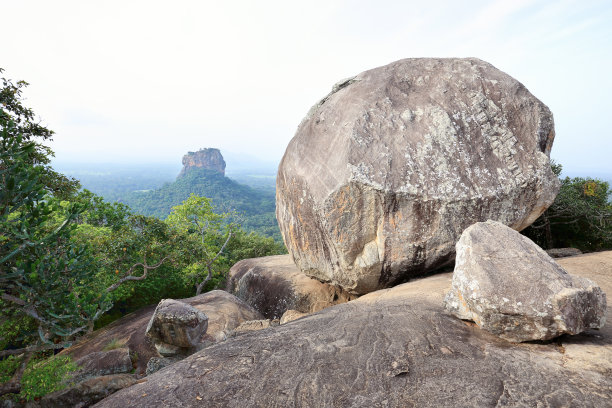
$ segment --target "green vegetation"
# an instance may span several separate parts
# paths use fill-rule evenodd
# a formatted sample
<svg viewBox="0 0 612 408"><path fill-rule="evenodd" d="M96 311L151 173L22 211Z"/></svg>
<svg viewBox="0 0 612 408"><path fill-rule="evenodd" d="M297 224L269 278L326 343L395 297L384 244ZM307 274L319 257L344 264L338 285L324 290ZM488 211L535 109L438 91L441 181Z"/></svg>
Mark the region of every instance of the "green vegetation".
<svg viewBox="0 0 612 408"><path fill-rule="evenodd" d="M77 366L71 361L70 357L57 355L49 357L43 356L37 359L30 360L24 373L21 382L21 391L12 398L16 401L31 401L47 394L53 392L63 389L70 384L70 372L77 370ZM0 361L0 383L4 383L10 380L12 372L16 371L20 363L20 359L14 356L10 356Z"/></svg>
<svg viewBox="0 0 612 408"><path fill-rule="evenodd" d="M103 347L102 351L109 351L121 348L125 346L125 343L121 342L117 339L113 338Z"/></svg>
<svg viewBox="0 0 612 408"><path fill-rule="evenodd" d="M270 238L246 232L225 214L218 214L208 199L195 196L177 208L167 223L157 218L134 214L125 204L108 202L87 190L77 193L78 183L54 171L48 164L51 151L41 143L53 133L33 121L34 115L20 103L21 88L27 84L4 81L0 93L0 328L0 362L3 368L0 395L18 394L27 399L55 390L62 375L58 367L67 362L58 358L46 359L48 350L67 347L80 336L142 306L156 303L163 298L183 298L222 284L230 266L244 257L279 254L285 249ZM189 225L191 212L208 227L197 230ZM201 280L203 269L208 272L205 282ZM205 206L191 205L192 201Z"/></svg>
<svg viewBox="0 0 612 408"><path fill-rule="evenodd" d="M612 205L610 201L612 194L609 183L598 179L584 178L580 177L572 178L560 178L561 188L553 204L529 227L522 232L543 248L547 249L552 248L575 247L585 251L596 251L612 248ZM555 175L560 176L562 169L561 165L552 164Z"/></svg>
<svg viewBox="0 0 612 408"><path fill-rule="evenodd" d="M171 183L167 183L157 190L145 192L134 192L126 195L122 201L136 212L144 215L157 217L163 219L169 215L172 208L185 200L192 194L209 198L217 205L216 210L221 212L232 211L239 215L242 227L249 232L254 232L274 238L280 244L282 240L275 216L275 194L273 190L267 189L255 189L236 182L213 170L201 169L192 169L184 176ZM228 221L235 221L237 217L230 217Z"/></svg>

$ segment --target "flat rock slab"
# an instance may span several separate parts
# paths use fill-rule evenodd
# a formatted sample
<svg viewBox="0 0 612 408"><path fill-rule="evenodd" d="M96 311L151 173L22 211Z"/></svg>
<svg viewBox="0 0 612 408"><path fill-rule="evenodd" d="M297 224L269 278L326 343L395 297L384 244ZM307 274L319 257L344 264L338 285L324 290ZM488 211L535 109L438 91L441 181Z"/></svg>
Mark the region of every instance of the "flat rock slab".
<svg viewBox="0 0 612 408"><path fill-rule="evenodd" d="M83 357L90 353L102 351L112 340L125 345L129 348L131 353L137 355L137 373L145 374L149 358L160 357L152 341L144 334L156 306L154 305L143 308L83 337L78 343L61 352L69 355L75 360ZM252 320L263 319L262 315L244 302L233 295L224 291L216 290L201 295L180 300L194 307L208 316L208 328L204 340L215 342L222 341L242 322Z"/></svg>
<svg viewBox="0 0 612 408"><path fill-rule="evenodd" d="M299 268L308 275L340 286L351 293L362 294L400 283L451 262L454 255L454 246L462 231L475 222L493 219L519 230L528 226L553 202L559 187L558 179L551 171L549 156L554 137L552 113L519 82L486 62L474 58L450 59L419 58L402 60L363 72L334 86L333 91L311 109L288 146L279 167L277 179L277 217L284 242Z"/></svg>
<svg viewBox="0 0 612 408"><path fill-rule="evenodd" d="M230 269L228 289L240 298L260 312L268 319L279 319L287 310L292 309L305 313L313 313L335 304L344 303L357 297L337 286L326 284L307 276L298 269L292 260L290 255L280 255L241 260Z"/></svg>
<svg viewBox="0 0 612 408"><path fill-rule="evenodd" d="M562 334L576 334L591 328L601 328L606 322L606 296L599 286L589 279L569 274L543 250L528 238L500 223L493 221L475 223L464 231L456 246L457 252L452 286L445 299L445 307L459 318L473 321L480 327L507 340L516 342L551 339Z"/></svg>
<svg viewBox="0 0 612 408"><path fill-rule="evenodd" d="M99 403L96 407L109 408L128 405L132 407L189 407L202 405L218 407L458 407L528 406L555 407L567 406L596 407L609 406L612 384L612 330L591 331L569 338L562 336L556 344L510 343L472 325L467 325L444 311L442 301L451 284L451 274L442 274L407 283L394 288L375 292L348 303L334 306L275 329L249 333L212 346L154 374L144 383L122 390ZM584 265L596 259L609 272L612 268L612 251L605 255L581 256L573 266L564 265L571 273L591 278L607 291L612 291L612 273L591 274Z"/></svg>

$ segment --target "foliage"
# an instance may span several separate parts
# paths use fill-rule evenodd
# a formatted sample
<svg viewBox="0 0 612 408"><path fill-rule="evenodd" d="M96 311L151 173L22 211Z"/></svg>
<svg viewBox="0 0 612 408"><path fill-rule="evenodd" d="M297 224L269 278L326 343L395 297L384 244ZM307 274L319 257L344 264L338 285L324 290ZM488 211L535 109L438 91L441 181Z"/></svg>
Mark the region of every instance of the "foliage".
<svg viewBox="0 0 612 408"><path fill-rule="evenodd" d="M231 210L239 215L241 225L244 229L273 237L280 243L282 240L275 216L275 191L256 189L238 183L215 171L204 169L192 169L173 183L167 183L157 190L145 192L136 192L126 195L123 202L131 207L135 212L163 219L169 215L173 206L177 205L185 200L192 194L207 197L217 204L215 210L222 212ZM237 218L230 217L227 221L237 221Z"/></svg>
<svg viewBox="0 0 612 408"><path fill-rule="evenodd" d="M216 213L210 199L193 194L180 205L173 207L171 214L167 217L167 222L172 228L180 233L187 234L191 237L192 242L199 242L198 249L194 255L191 264L185 269L187 281L196 286L196 294L200 294L205 285L214 278L223 280L224 272L219 276L218 266L224 263L223 252L235 233L238 226L232 223L224 222L232 217L233 213Z"/></svg>
<svg viewBox="0 0 612 408"><path fill-rule="evenodd" d="M49 357L44 356L30 361L22 377L22 388L20 393L15 395L13 399L17 401L31 401L46 394L60 390L64 388L69 384L70 372L77 370L77 366L71 361L70 357L57 355ZM10 356L0 361L0 383L8 382L20 363L20 357L14 356Z"/></svg>
<svg viewBox="0 0 612 408"><path fill-rule="evenodd" d="M101 297L97 299L90 293L79 290L80 282L86 279L89 271L90 259L83 246L69 240L74 227L72 222L82 208L76 204L62 207L57 199L47 194L46 188L39 177L44 171L44 167L31 165L29 161L31 152L35 147L34 143L25 141L11 121L2 128L2 149L0 153L0 251L0 296L4 301L1 317L20 315L36 320L40 340L49 343L54 336L66 340L74 334L104 301ZM55 226L53 220L56 214L61 214L62 222Z"/></svg>
<svg viewBox="0 0 612 408"><path fill-rule="evenodd" d="M560 190L553 204L528 228L522 232L543 248L567 247L575 247L585 251L594 251L612 248L612 205L609 200L612 195L609 183L596 179L578 177L574 178L560 178ZM561 165L553 164L553 170L558 177L562 169Z"/></svg>
<svg viewBox="0 0 612 408"><path fill-rule="evenodd" d="M79 182L53 170L49 163L53 154L52 150L43 145L39 141L51 140L54 132L43 126L36 119L34 113L31 109L24 106L21 101L24 88L28 86L28 82L22 81L13 82L3 77L0 80L2 84L0 91L0 130L7 128L10 124L10 132L14 135L18 135L30 146L27 150L26 161L31 165L35 165L38 169L37 177L44 186L46 190L61 198L66 198L79 189ZM0 68L0 74L4 70Z"/></svg>

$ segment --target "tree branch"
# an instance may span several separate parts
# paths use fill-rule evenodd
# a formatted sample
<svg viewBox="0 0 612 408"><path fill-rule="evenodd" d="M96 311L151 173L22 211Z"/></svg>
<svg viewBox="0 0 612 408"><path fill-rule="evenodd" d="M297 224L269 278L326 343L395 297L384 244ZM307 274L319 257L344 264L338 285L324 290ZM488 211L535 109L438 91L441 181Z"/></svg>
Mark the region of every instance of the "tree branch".
<svg viewBox="0 0 612 408"><path fill-rule="evenodd" d="M149 270L155 269L162 265L162 263L169 257L164 257L158 264L151 266L147 265L146 262L142 263L137 263L132 265L124 277L123 277L117 282L107 288L106 291L107 293L111 292L115 290L122 284L127 281L139 281L145 279ZM136 276L132 275L133 269L139 266L143 266L143 274L140 276Z"/></svg>

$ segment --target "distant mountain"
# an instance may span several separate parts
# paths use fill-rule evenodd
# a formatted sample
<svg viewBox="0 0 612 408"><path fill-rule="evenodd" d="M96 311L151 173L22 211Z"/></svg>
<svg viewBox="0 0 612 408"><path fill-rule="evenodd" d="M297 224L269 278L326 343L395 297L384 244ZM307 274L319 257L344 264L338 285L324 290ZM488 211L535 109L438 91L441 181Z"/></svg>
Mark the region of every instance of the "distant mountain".
<svg viewBox="0 0 612 408"><path fill-rule="evenodd" d="M160 218L166 218L170 213L172 207L178 205L192 193L212 199L213 205L220 210L234 210L243 215L242 224L245 230L258 232L281 241L280 234L275 216L275 194L272 190L255 189L237 182L225 176L218 171L205 168L192 167L173 182L164 184L161 188L152 191L134 192L128 194L120 201L130 206L135 212Z"/></svg>

